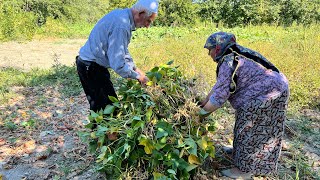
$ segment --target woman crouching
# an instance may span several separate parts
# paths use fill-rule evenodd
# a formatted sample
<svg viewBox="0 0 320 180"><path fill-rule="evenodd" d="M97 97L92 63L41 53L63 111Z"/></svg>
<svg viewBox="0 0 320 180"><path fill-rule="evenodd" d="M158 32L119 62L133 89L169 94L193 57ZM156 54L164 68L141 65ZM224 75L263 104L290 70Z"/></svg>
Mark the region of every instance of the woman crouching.
<svg viewBox="0 0 320 180"><path fill-rule="evenodd" d="M217 81L208 95L202 103L203 110L208 114L214 111L220 107L228 100L232 106L236 111L236 118L234 130L233 153L233 157L236 168L229 169L222 171L222 174L231 178L249 178L253 175L270 175L277 172L278 159L280 155L281 145L284 129L284 122L286 118L286 112L289 95L289 88L287 79L275 66L259 53L250 49L244 47L236 43L236 39L233 34L224 32L218 32L213 34L208 38L204 47L209 50L209 54L217 64L217 68L216 73L217 77Z"/></svg>

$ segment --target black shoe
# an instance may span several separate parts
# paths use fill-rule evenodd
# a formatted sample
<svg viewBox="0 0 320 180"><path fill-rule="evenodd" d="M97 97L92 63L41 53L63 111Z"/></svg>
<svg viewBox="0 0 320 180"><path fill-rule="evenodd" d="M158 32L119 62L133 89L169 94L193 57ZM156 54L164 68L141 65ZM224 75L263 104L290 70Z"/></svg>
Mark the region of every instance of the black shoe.
<svg viewBox="0 0 320 180"><path fill-rule="evenodd" d="M233 147L231 146L223 146L222 148L223 152L229 155L232 155L233 151Z"/></svg>

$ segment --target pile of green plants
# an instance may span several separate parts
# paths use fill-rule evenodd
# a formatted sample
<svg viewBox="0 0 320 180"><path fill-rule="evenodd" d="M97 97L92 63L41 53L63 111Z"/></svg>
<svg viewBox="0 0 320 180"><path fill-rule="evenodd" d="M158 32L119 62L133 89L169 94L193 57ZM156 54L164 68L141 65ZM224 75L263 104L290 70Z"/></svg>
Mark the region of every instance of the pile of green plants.
<svg viewBox="0 0 320 180"><path fill-rule="evenodd" d="M197 169L204 161L208 157L214 157L215 151L213 142L209 140L207 135L214 130L213 120L210 117L204 118L198 114L200 109L197 104L198 96L198 87L194 79L188 79L184 77L177 67L171 67L172 61L167 64L155 67L146 74L150 80L147 86L143 87L135 80L128 80L122 79L117 82L118 99L110 97L114 104L108 106L99 112L92 112L89 116L89 123L85 126L93 131L80 134L82 138L86 139L91 150L96 153L98 170L105 172L108 178L113 179L123 178L156 179L188 179L196 173Z"/></svg>

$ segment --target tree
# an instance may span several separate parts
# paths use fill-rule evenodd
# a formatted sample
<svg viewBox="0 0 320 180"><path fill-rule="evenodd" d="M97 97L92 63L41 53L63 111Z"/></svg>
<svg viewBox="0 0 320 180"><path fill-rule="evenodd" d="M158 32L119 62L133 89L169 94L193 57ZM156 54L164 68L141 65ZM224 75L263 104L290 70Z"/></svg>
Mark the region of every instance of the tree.
<svg viewBox="0 0 320 180"><path fill-rule="evenodd" d="M171 26L178 26L193 25L199 19L197 15L197 5L192 2L192 0L162 0L160 1L159 12L159 16L156 22L156 24L160 25Z"/></svg>

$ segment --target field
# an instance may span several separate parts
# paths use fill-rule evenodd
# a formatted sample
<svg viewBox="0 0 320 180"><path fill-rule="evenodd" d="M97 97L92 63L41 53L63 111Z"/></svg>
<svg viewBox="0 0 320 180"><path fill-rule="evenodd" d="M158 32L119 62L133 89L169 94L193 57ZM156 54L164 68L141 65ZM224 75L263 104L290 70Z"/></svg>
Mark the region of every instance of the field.
<svg viewBox="0 0 320 180"><path fill-rule="evenodd" d="M9 176L13 179L45 177L49 179L96 179L103 178L104 175L94 172L95 156L87 152L87 145L81 141L78 132L86 132L82 122L88 117L88 105L79 83L73 63L78 51L86 39L56 39L40 38L29 42L8 42L0 44L0 94L0 175ZM216 65L209 57L203 46L206 39L213 32L222 30L232 32L236 35L238 43L258 51L276 65L289 79L291 92L285 136L285 144L280 162L279 173L274 179L317 179L320 175L320 67L320 43L319 24L307 27L295 26L285 28L272 26L249 26L244 28L220 29L211 27L185 28L159 28L141 29L135 32L129 48L131 54L138 67L145 71L149 71L154 67L174 60L173 65L177 66L187 78L195 78L201 81L203 91L201 95L203 98L215 82L215 71ZM232 140L233 116L233 110L227 104L211 116L217 123L217 129L212 140L217 144L227 144ZM218 158L209 162L213 168L202 167L197 174L196 179L214 179L219 177L218 169L228 166ZM114 81L118 75L113 74ZM216 151L219 155L218 145Z"/></svg>

